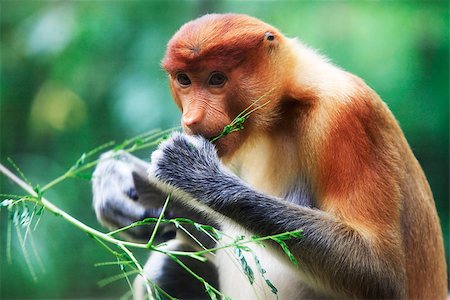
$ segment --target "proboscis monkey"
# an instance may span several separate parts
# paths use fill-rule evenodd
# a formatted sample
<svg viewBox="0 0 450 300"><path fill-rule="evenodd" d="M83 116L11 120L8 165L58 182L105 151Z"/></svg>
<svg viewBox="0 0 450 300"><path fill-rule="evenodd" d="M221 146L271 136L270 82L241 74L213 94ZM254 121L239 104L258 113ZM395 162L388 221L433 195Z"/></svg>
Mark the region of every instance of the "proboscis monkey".
<svg viewBox="0 0 450 300"><path fill-rule="evenodd" d="M285 241L300 264L295 268L277 244L268 243L266 248L252 246L267 272L267 277L277 287L279 299L293 299L323 297L350 298L396 298L445 299L447 295L447 279L442 234L431 191L424 174L393 115L377 94L359 78L341 69L296 39L287 38L275 28L253 17L234 14L210 14L192 21L182 26L169 42L162 65L168 74L172 95L182 114L183 134L175 134L153 153L150 166L142 162L125 164L125 172L132 173L149 187L171 193L178 204L216 221L224 231L231 235L243 234L264 236L302 229L304 238ZM260 280L251 286L223 250L219 251L214 261L218 274L220 290L234 299L263 299L273 297L268 286ZM120 207L137 206L127 211L146 213L139 201L139 188L135 200L122 193L133 189L135 181L130 174L119 190L106 197L108 183L114 181L114 172L102 171L100 163L94 187L97 212L100 218L109 213L108 203L114 203L121 216L132 215ZM267 104L254 112L244 124L245 129L221 138L213 144L209 141L256 99L266 93ZM136 163L147 171L151 183L145 183L146 172L134 173ZM120 161L104 160L114 169ZM142 201L155 201L143 196Z"/></svg>

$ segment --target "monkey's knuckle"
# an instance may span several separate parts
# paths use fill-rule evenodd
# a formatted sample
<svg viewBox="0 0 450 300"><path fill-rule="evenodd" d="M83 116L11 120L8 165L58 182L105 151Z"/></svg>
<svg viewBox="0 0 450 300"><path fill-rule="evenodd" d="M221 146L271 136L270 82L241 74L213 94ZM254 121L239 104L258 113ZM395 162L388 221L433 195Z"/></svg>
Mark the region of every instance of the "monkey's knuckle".
<svg viewBox="0 0 450 300"><path fill-rule="evenodd" d="M113 157L115 152L112 150L110 151L108 151L100 155L100 161L108 160L109 159Z"/></svg>
<svg viewBox="0 0 450 300"><path fill-rule="evenodd" d="M200 149L204 147L203 140L204 139L199 136L192 136L184 135L184 139L185 143L197 149Z"/></svg>
<svg viewBox="0 0 450 300"><path fill-rule="evenodd" d="M149 175L157 175L159 169L160 161L162 160L163 156L163 151L159 149L159 150L154 151L151 156L151 162L150 166L148 170Z"/></svg>
<svg viewBox="0 0 450 300"><path fill-rule="evenodd" d="M212 143L206 140L204 142L204 147L207 152L214 157L217 157L217 153L216 149Z"/></svg>
<svg viewBox="0 0 450 300"><path fill-rule="evenodd" d="M179 147L184 147L185 143L183 136L184 135L178 132L174 132L168 139L164 141L160 144L159 149L165 151L169 150L174 151L174 149L181 148Z"/></svg>

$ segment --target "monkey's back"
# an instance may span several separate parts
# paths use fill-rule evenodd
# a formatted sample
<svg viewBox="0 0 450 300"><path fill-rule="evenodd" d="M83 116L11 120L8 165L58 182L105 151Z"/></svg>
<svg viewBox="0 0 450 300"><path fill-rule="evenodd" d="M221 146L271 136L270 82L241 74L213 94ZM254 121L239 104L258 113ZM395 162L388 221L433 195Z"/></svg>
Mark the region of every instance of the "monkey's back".
<svg viewBox="0 0 450 300"><path fill-rule="evenodd" d="M446 265L443 238L439 219L430 187L423 170L413 153L401 129L392 113L380 98L376 97L374 105L375 110L383 111L382 115L386 118L382 121L388 123L387 135L392 135L397 138L391 140L398 155L397 160L398 167L401 171L398 179L401 197L400 202L401 211L400 218L402 239L405 256L405 262L408 299L446 299L448 291Z"/></svg>
<svg viewBox="0 0 450 300"><path fill-rule="evenodd" d="M403 208L401 218L402 231L404 232L404 245L406 258L406 267L408 294L408 298L427 299L447 299L447 277L444 247L442 234L436 209L431 190L422 169L410 149L405 140L403 144L407 147L405 153L407 157L406 162L404 183L402 187L403 191Z"/></svg>
<svg viewBox="0 0 450 300"><path fill-rule="evenodd" d="M400 216L402 240L404 249L407 287L407 298L412 299L446 299L448 290L446 265L443 239L439 219L430 187L423 170L413 153L403 133L393 115L384 103L380 100L381 105L377 105L377 108L386 112L384 115L388 116L392 132L398 137L394 143L398 154L398 166L401 171L399 176L401 200L401 212Z"/></svg>

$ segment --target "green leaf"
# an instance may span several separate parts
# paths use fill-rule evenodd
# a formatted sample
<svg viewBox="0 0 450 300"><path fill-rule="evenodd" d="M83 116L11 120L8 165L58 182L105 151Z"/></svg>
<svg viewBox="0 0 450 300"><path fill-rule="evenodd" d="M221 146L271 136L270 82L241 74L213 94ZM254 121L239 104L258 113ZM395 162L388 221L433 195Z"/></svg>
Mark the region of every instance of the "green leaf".
<svg viewBox="0 0 450 300"><path fill-rule="evenodd" d="M20 222L20 212L18 208L16 206L12 217L12 221L15 226L18 226Z"/></svg>
<svg viewBox="0 0 450 300"><path fill-rule="evenodd" d="M114 266L128 264L126 265L134 263L131 261L109 261L111 262L107 262L95 263L94 265L95 267L106 266Z"/></svg>
<svg viewBox="0 0 450 300"><path fill-rule="evenodd" d="M10 199L6 199L1 202L0 203L0 207L8 207L13 204L16 200Z"/></svg>
<svg viewBox="0 0 450 300"><path fill-rule="evenodd" d="M214 228L212 232L214 236L217 240L221 240L223 235L222 235L221 231L218 230Z"/></svg>
<svg viewBox="0 0 450 300"><path fill-rule="evenodd" d="M36 206L34 210L36 215L38 216L42 215L42 214L44 210L44 206Z"/></svg>
<svg viewBox="0 0 450 300"><path fill-rule="evenodd" d="M298 263L296 259L290 250L287 245L282 239L276 238L272 238L272 240L273 240L279 244L285 253L289 258L292 263L293 264L297 267L298 267Z"/></svg>
<svg viewBox="0 0 450 300"><path fill-rule="evenodd" d="M206 282L204 282L205 289L209 296L211 300L217 300L217 296L215 292L212 289L210 285Z"/></svg>
<svg viewBox="0 0 450 300"><path fill-rule="evenodd" d="M264 275L266 272L266 270L262 268L262 267L258 258L254 253L253 255L255 262L256 265L260 273L260 274L264 276Z"/></svg>
<svg viewBox="0 0 450 300"><path fill-rule="evenodd" d="M303 232L302 230L298 230L296 231L288 232L278 235L276 238L280 240L288 240L294 238L303 238L302 232Z"/></svg>
<svg viewBox="0 0 450 300"><path fill-rule="evenodd" d="M236 247L235 249L235 253L238 259L244 273L247 277L250 283L253 284L254 282L254 273L250 266L249 265L240 247Z"/></svg>
<svg viewBox="0 0 450 300"><path fill-rule="evenodd" d="M116 145L113 149L114 152L116 152L123 149L129 142L128 140L124 141L123 143Z"/></svg>
<svg viewBox="0 0 450 300"><path fill-rule="evenodd" d="M101 287L103 287L121 279L128 277L129 275L133 275L139 273L138 271L134 270L126 272L125 272L112 276L106 278L99 281L98 280L98 285Z"/></svg>
<svg viewBox="0 0 450 300"><path fill-rule="evenodd" d="M278 290L276 288L271 282L270 280L266 278L265 273L266 275L266 270L262 267L260 262L257 256L252 252L254 259L256 265L261 275L271 290L272 293L276 295L277 295Z"/></svg>
<svg viewBox="0 0 450 300"><path fill-rule="evenodd" d="M241 236L236 236L235 241L235 243L241 241L245 239L245 236L243 235L239 235Z"/></svg>
<svg viewBox="0 0 450 300"><path fill-rule="evenodd" d="M38 184L34 186L33 189L36 192L37 196L37 200L40 201L42 197L43 193L40 186L38 185L40 184Z"/></svg>
<svg viewBox="0 0 450 300"><path fill-rule="evenodd" d="M265 281L267 285L271 288L271 292L276 295L277 295L278 290L277 289L271 282L270 280L266 278Z"/></svg>
<svg viewBox="0 0 450 300"><path fill-rule="evenodd" d="M157 300L163 300L163 299L160 293L156 287L154 287L153 290L154 295Z"/></svg>
<svg viewBox="0 0 450 300"><path fill-rule="evenodd" d="M85 161L87 156L86 153L83 153L81 156L75 163L71 168L72 169L76 169L80 167L80 166L84 164Z"/></svg>
<svg viewBox="0 0 450 300"><path fill-rule="evenodd" d="M20 225L23 227L28 227L30 224L32 220L32 216L29 212L28 206L27 208L26 205L22 211L22 214L20 216Z"/></svg>
<svg viewBox="0 0 450 300"><path fill-rule="evenodd" d="M28 179L21 170L15 162L9 157L7 159L8 161L16 171L19 175L28 185L32 186L31 182Z"/></svg>

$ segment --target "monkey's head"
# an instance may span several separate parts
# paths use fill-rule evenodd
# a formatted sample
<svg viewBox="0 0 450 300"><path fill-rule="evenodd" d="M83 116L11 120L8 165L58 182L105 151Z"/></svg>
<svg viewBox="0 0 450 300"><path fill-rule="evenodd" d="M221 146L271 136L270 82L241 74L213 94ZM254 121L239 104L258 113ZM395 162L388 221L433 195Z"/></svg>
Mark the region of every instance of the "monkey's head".
<svg viewBox="0 0 450 300"><path fill-rule="evenodd" d="M225 157L232 154L245 140L250 135L267 129L276 113L276 103L282 96L286 70L282 70L280 62L286 58L281 54L286 39L273 27L257 19L245 15L229 14L209 14L187 23L180 28L168 43L166 54L161 64L169 76L171 92L176 103L182 112L182 127L189 134L197 134L209 138L215 137L241 112L257 99L270 91L271 92L257 103L262 104L270 100L270 103L254 112L244 124L245 129L222 138L216 142L219 155Z"/></svg>

